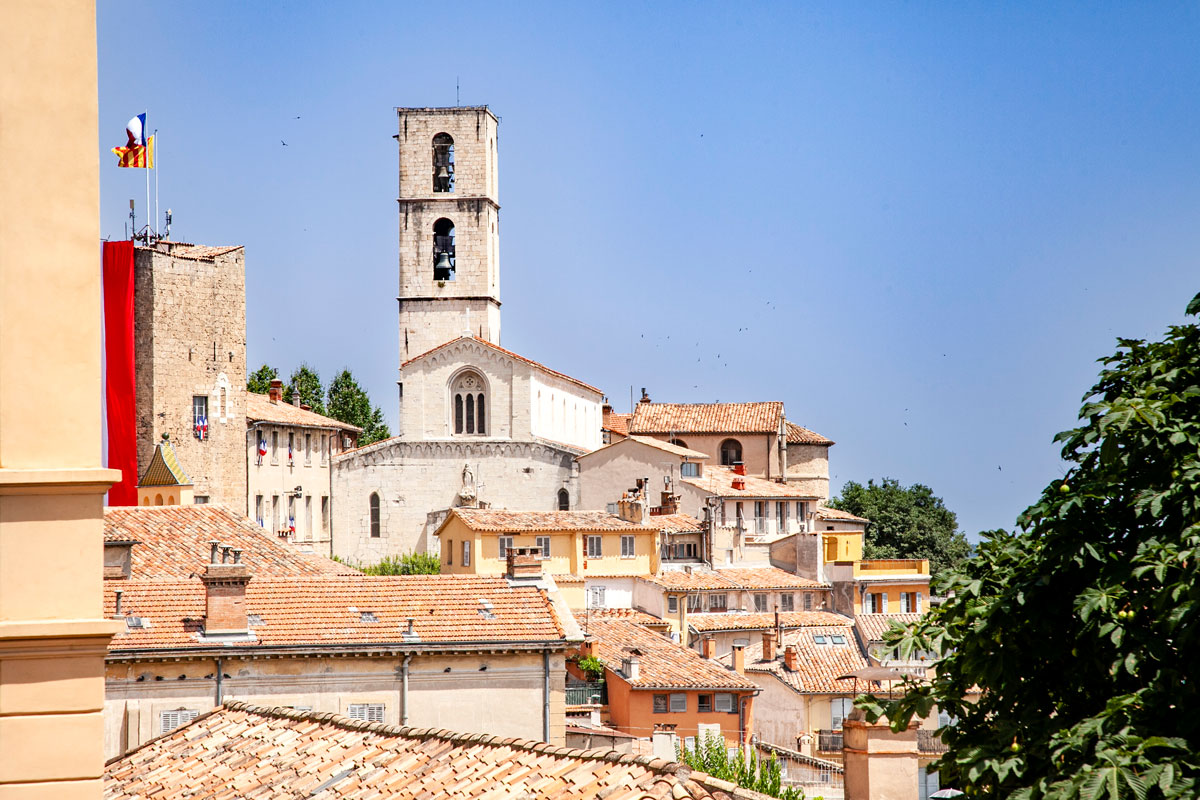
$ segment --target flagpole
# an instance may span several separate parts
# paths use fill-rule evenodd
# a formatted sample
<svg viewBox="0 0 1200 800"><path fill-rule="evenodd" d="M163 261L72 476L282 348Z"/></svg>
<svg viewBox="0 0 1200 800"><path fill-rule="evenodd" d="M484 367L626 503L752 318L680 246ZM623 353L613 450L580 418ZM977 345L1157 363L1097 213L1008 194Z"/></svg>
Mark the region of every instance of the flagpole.
<svg viewBox="0 0 1200 800"><path fill-rule="evenodd" d="M149 217L149 211L151 207L150 200L150 171L148 161L145 170L146 179L147 217ZM146 235L146 244L149 245L149 239L152 228L148 223ZM145 130L145 123L143 123L142 134L143 139L146 139ZM149 144L147 141L147 151L146 158L149 159ZM144 113L148 119L148 110L145 110Z"/></svg>
<svg viewBox="0 0 1200 800"><path fill-rule="evenodd" d="M154 174L155 178L154 182L155 186L154 191L155 223L156 227L160 219L159 204L158 177L158 134L156 129L154 133L154 142L152 147L154 159Z"/></svg>

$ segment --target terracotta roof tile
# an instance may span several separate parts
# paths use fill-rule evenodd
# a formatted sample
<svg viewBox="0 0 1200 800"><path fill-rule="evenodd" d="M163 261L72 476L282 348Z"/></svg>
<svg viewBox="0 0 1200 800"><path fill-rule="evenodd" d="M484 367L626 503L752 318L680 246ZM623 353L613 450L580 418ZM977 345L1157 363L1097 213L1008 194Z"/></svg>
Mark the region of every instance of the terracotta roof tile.
<svg viewBox="0 0 1200 800"><path fill-rule="evenodd" d="M564 800L643 798L706 799L767 798L673 763L597 750L569 750L525 740L366 723L331 714L260 708L237 702L227 704L105 766L105 798L113 800L153 797L158 800L204 797L312 797L321 786L320 798L332 800L443 798L475 799L506 797L560 798Z"/></svg>
<svg viewBox="0 0 1200 800"><path fill-rule="evenodd" d="M680 645L632 621L624 619L593 620L587 633L596 640L599 657L611 671L619 671L624 658L629 656L631 650L638 650L639 676L635 679L621 676L632 688L684 688L755 689L755 685L743 676Z"/></svg>
<svg viewBox="0 0 1200 800"><path fill-rule="evenodd" d="M808 627L784 632L781 650L789 646L797 646L799 670L787 670L782 655L764 662L761 639L752 642L745 650L746 672L769 672L799 693L848 694L855 692L855 681L851 679L838 680L838 677L868 666L868 661L859 648L848 618L843 625ZM841 636L845 641L841 644L832 644L832 636ZM824 636L826 644L818 644L813 636ZM730 657L726 656L720 660L725 661Z"/></svg>
<svg viewBox="0 0 1200 800"><path fill-rule="evenodd" d="M266 422L296 426L326 428L334 428L357 432L362 432L360 428L291 404L282 402L272 403L267 395L247 391L246 419L250 421Z"/></svg>
<svg viewBox="0 0 1200 800"><path fill-rule="evenodd" d="M657 575L639 579L667 589L695 591L714 590L774 590L828 588L828 585L773 567L749 568L697 569L689 573L683 570L662 571Z"/></svg>
<svg viewBox="0 0 1200 800"><path fill-rule="evenodd" d="M634 532L651 530L650 526L637 524L623 520L619 516L600 511L514 511L486 509L455 508L447 518L447 522L456 516L471 530L485 532L578 530L587 531L625 531Z"/></svg>
<svg viewBox="0 0 1200 800"><path fill-rule="evenodd" d="M581 628L592 621L618 619L630 621L637 624L653 628L669 627L671 623L667 621L640 610L629 608L606 608L604 609L573 609L572 612L577 623Z"/></svg>
<svg viewBox="0 0 1200 800"><path fill-rule="evenodd" d="M902 626L907 626L919 620L922 615L918 613L900 613L898 614L860 614L855 617L855 624L864 642L878 642L883 641L884 635L892 626L893 621Z"/></svg>
<svg viewBox="0 0 1200 800"><path fill-rule="evenodd" d="M818 519L829 520L840 520L856 522L869 523L870 520L853 514L849 512L820 505L815 510L815 515Z"/></svg>
<svg viewBox="0 0 1200 800"><path fill-rule="evenodd" d="M169 255L173 257L200 260L211 261L218 257L237 250L244 249L243 245L229 246L207 246L163 240L159 246L153 247L140 246L135 249L142 251L151 251Z"/></svg>
<svg viewBox="0 0 1200 800"><path fill-rule="evenodd" d="M661 531L670 532L695 532L703 530L703 521L687 514L670 514L668 515L649 515L646 524Z"/></svg>
<svg viewBox="0 0 1200 800"><path fill-rule="evenodd" d="M318 646L366 644L394 644L402 642L409 618L422 642L488 641L505 643L559 640L565 632L546 593L535 586L511 586L504 578L467 575L416 575L307 578L252 577L246 589L246 611L258 619L250 625L257 641L226 645L231 649L259 646L303 645ZM113 654L129 650L176 648L193 649L215 646L200 639L205 611L205 589L199 578L174 581L107 581L105 588L105 615L115 615L115 591L122 591L122 614L148 622L147 627L131 628L113 638L108 651ZM363 618L363 612L372 612L375 622Z"/></svg>
<svg viewBox="0 0 1200 800"><path fill-rule="evenodd" d="M359 575L357 570L317 555L298 552L247 519L218 504L199 505L106 507L104 511L104 537L106 542L136 541L132 553L132 580L184 578L201 570L210 560L210 541L216 540L225 545L243 550L242 561L258 576Z"/></svg>
<svg viewBox="0 0 1200 800"><path fill-rule="evenodd" d="M614 412L610 407L603 408L602 429L610 431L626 437L629 433L629 424L633 414L623 414Z"/></svg>
<svg viewBox="0 0 1200 800"><path fill-rule="evenodd" d="M778 433L783 415L783 402L766 402L695 404L637 403L629 427L630 432L635 434L648 433L664 434L675 433Z"/></svg>
<svg viewBox="0 0 1200 800"><path fill-rule="evenodd" d="M801 489L800 484L774 481L749 475L738 476L744 483L744 488L738 489L733 487L734 474L732 468L712 465L705 468L703 477L682 477L681 481L715 496L739 498L778 498L815 499L816 495Z"/></svg>
<svg viewBox="0 0 1200 800"><path fill-rule="evenodd" d="M433 348L402 363L401 369L415 362L443 349L467 340L484 346L504 355L534 367L548 374L568 381L597 394L603 394L601 390L584 382L560 372L551 369L540 363L494 344L486 340L470 336L463 336Z"/></svg>
<svg viewBox="0 0 1200 800"><path fill-rule="evenodd" d="M836 442L827 438L808 429L786 420L786 440L788 444L803 444L832 445Z"/></svg>
<svg viewBox="0 0 1200 800"><path fill-rule="evenodd" d="M635 435L631 435L616 441L612 442L587 454L597 453L612 447L620 446L627 441L633 441L673 455L697 461L710 458L707 454L684 447L679 446L663 440L650 437Z"/></svg>
<svg viewBox="0 0 1200 800"><path fill-rule="evenodd" d="M767 630L775 627L776 622L774 613L753 613L728 612L724 613L691 613L686 616L689 627L699 632L709 632L739 630ZM848 618L834 612L818 611L779 612L779 624L783 629L847 624Z"/></svg>

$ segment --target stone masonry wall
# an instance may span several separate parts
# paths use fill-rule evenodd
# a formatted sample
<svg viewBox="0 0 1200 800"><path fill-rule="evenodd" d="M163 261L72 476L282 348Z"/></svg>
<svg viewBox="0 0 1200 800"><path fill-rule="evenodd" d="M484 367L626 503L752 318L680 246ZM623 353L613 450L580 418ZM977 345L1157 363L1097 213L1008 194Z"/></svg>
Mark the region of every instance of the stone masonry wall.
<svg viewBox="0 0 1200 800"><path fill-rule="evenodd" d="M240 511L246 508L245 409L246 361L244 251L240 248L209 259L185 258L146 248L137 248L135 258L135 343L137 430L139 470L145 467L162 433L169 434L181 464L193 480L195 495ZM193 396L208 397L208 438L202 442L193 435Z"/></svg>

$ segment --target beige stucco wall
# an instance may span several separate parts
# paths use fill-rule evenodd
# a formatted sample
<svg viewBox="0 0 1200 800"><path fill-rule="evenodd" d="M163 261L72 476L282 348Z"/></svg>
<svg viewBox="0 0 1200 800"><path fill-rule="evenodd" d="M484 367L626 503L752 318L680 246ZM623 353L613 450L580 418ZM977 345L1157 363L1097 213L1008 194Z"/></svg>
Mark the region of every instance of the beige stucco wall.
<svg viewBox="0 0 1200 800"><path fill-rule="evenodd" d="M2 3L0 9L0 228L0 753L0 792L7 798L101 798L103 653L115 625L101 618L102 496L119 474L101 467L101 269L99 253L95 10L91 0L49 0L39 3ZM49 130L54 132L53 157L31 157Z"/></svg>
<svg viewBox="0 0 1200 800"><path fill-rule="evenodd" d="M630 439L624 439L609 446L598 449L579 458L580 503L582 509L601 510L621 499L623 493L635 487L639 478L649 478L649 503L657 506L665 478L670 478L675 491L680 492L680 467L685 458ZM698 514L694 501L685 512L703 519L702 511ZM701 476L707 462L699 461Z"/></svg>
<svg viewBox="0 0 1200 800"><path fill-rule="evenodd" d="M680 432L676 437L686 448L702 452L709 456L708 464L721 465L720 446L727 439L737 440L742 446L742 461L749 475L763 477L777 477L781 472L780 454L777 446L778 436L774 434L705 434ZM672 437L667 434L645 434L664 441L669 441Z"/></svg>
<svg viewBox="0 0 1200 800"><path fill-rule="evenodd" d="M543 740L544 659L540 653L480 654L474 655L416 655L410 663L408 725ZM272 706L308 708L315 712L348 713L350 704L383 703L385 724L400 725L402 717L402 655L384 657L251 659L234 656L221 659L222 698ZM216 662L213 658L174 662L118 662L108 664L104 710L104 752L110 758L161 734L161 712L180 709L206 711L217 705ZM551 742L560 745L565 741L565 664L562 652L550 655Z"/></svg>

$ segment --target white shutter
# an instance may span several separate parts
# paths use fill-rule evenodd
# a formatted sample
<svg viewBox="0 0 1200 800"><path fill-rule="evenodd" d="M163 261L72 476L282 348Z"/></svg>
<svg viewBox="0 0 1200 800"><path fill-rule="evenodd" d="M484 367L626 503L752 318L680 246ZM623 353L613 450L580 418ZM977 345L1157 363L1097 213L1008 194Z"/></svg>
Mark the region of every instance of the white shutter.
<svg viewBox="0 0 1200 800"><path fill-rule="evenodd" d="M921 592L915 592L916 600L916 606L915 613L922 613L923 597Z"/></svg>
<svg viewBox="0 0 1200 800"><path fill-rule="evenodd" d="M886 593L880 593L881 603L881 613L888 614L888 597Z"/></svg>

